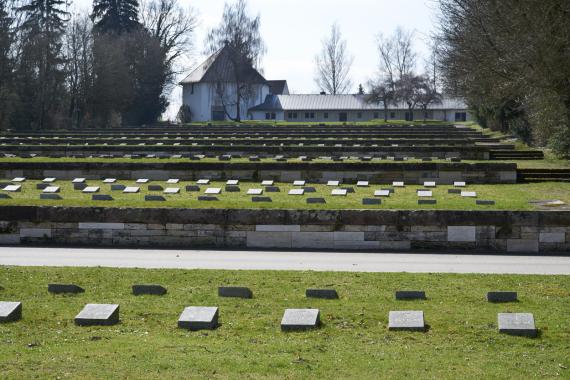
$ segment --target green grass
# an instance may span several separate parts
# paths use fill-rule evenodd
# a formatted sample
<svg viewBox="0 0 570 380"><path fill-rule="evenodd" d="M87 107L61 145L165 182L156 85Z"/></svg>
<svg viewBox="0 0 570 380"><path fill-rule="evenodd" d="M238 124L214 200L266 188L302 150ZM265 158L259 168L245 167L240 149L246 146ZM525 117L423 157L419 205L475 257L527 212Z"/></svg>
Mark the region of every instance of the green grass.
<svg viewBox="0 0 570 380"><path fill-rule="evenodd" d="M23 301L23 320L0 325L0 367L3 378L15 379L28 378L151 378L234 379L238 378L313 379L443 378L447 379L498 378L570 378L570 325L569 312L570 284L568 276L415 274L304 272L108 269L98 268L40 268L0 267L0 299ZM176 322L183 307L192 306L219 306L221 327L214 331L191 332L177 328ZM108 327L76 327L72 320L86 303L119 303L121 324ZM320 308L323 325L319 330L296 333L282 333L278 326L285 308ZM541 334L535 339L498 334L497 312L532 312ZM423 310L429 329L427 333L387 331L389 310ZM251 287L255 298L250 300L218 298L216 291L218 285L239 285ZM159 283L169 288L164 297L130 295L130 286L135 283ZM46 293L49 282L76 283L86 289L85 293L73 296L56 296ZM485 301L485 293L491 290L518 291L519 303L491 304ZM340 300L305 299L304 292L307 287L335 287L341 296ZM394 301L393 292L399 289L419 289L427 291L426 301Z"/></svg>
<svg viewBox="0 0 570 380"><path fill-rule="evenodd" d="M391 185L374 185L367 188L359 188L354 185L344 185L354 187L355 193L349 193L346 197L330 195L332 187L321 184L306 184L316 189L316 193L306 193L302 196L289 196L288 191L293 187L291 183L276 183L280 188L280 193L263 193L271 198L273 202L252 203L250 195L246 195L247 189L263 187L257 182L240 182L240 193L224 192L225 182L211 182L208 186L201 185L201 192L185 192L185 186L196 182L183 181L175 185L167 185L165 181L153 181L149 184L181 188L181 193L174 195L164 195L166 202L146 202L143 197L147 194L161 195L162 191L154 192L147 191L148 184L137 184L133 181L118 181L117 183L129 186L140 186L141 192L137 194L124 194L120 191L110 191L111 185L91 180L87 182L90 186L100 186L102 194L111 194L115 201L91 201L91 194L85 194L78 190L74 190L71 181L58 181L54 184L60 187L63 200L39 200L40 191L36 189L37 180L28 180L23 185L22 191L18 193L10 193L11 199L0 200L0 205L90 206L111 207L155 207L255 209L259 208L274 209L439 209L466 210L531 210L536 207L528 201L550 199L559 199L570 204L570 183L561 183L549 182L529 184L495 185L468 185L467 190L476 191L479 199L496 200L496 206L477 206L473 198L463 198L457 194L448 194L448 189L454 187L449 185L441 185L433 190L433 194L438 203L434 205L418 205L416 191L423 186L409 185L404 188L396 188L396 193L387 198L382 197L382 205L370 206L362 206L362 198L373 197L374 190L391 187ZM209 187L222 187L222 194L217 196L220 201L210 202L196 200ZM305 199L311 197L324 197L327 204L307 204Z"/></svg>

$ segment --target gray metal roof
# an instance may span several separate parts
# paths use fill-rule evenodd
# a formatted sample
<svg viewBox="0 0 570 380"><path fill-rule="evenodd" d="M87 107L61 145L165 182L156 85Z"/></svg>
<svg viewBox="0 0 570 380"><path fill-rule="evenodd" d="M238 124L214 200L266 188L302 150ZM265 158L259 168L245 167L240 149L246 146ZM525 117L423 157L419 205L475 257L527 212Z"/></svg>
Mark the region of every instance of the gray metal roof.
<svg viewBox="0 0 570 380"><path fill-rule="evenodd" d="M383 103L369 103L365 101L365 95L296 95L268 95L263 103L250 109L250 111L297 111L301 110L316 111L330 111L334 110L353 111L378 110L383 110ZM445 98L440 104L432 104L427 108L431 110L458 109L467 109L465 102L460 99ZM408 106L404 102L396 105L391 105L387 108L391 110L407 110Z"/></svg>

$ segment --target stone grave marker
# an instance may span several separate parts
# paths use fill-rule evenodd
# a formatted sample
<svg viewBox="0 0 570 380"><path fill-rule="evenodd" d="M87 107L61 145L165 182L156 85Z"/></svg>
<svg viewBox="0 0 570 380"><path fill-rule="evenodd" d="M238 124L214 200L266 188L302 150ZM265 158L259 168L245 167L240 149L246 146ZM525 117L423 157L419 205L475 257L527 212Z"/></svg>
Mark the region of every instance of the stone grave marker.
<svg viewBox="0 0 570 380"><path fill-rule="evenodd" d="M126 189L126 186L121 184L112 184L111 187L111 191L122 191Z"/></svg>
<svg viewBox="0 0 570 380"><path fill-rule="evenodd" d="M84 178L74 178L72 181L72 183L76 184L83 183L87 180Z"/></svg>
<svg viewBox="0 0 570 380"><path fill-rule="evenodd" d="M437 204L437 200L433 199L419 199L418 201L418 205L430 205Z"/></svg>
<svg viewBox="0 0 570 380"><path fill-rule="evenodd" d="M394 181L392 184L393 187L405 187L405 183L401 181Z"/></svg>
<svg viewBox="0 0 570 380"><path fill-rule="evenodd" d="M369 198L363 198L362 200L362 204L365 205L380 205L381 203L381 199Z"/></svg>
<svg viewBox="0 0 570 380"><path fill-rule="evenodd" d="M40 199L43 200L61 200L62 198L59 194L49 193L41 193L40 195Z"/></svg>
<svg viewBox="0 0 570 380"><path fill-rule="evenodd" d="M258 189L254 188L256 189L248 189L247 191L247 195L262 195L263 193L263 189Z"/></svg>
<svg viewBox="0 0 570 380"><path fill-rule="evenodd" d="M491 200L476 200L476 205L495 205L495 201Z"/></svg>
<svg viewBox="0 0 570 380"><path fill-rule="evenodd" d="M56 186L49 186L44 189L43 188L43 193L59 193L60 191L60 187Z"/></svg>
<svg viewBox="0 0 570 380"><path fill-rule="evenodd" d="M198 196L198 201L218 201L218 198L214 196Z"/></svg>
<svg viewBox="0 0 570 380"><path fill-rule="evenodd" d="M46 177L48 178L44 178L42 182L47 183L52 183L56 181L56 178L52 177Z"/></svg>
<svg viewBox="0 0 570 380"><path fill-rule="evenodd" d="M315 193L316 191L315 187L310 186L307 186L303 187L303 188L306 194L307 193Z"/></svg>
<svg viewBox="0 0 570 380"><path fill-rule="evenodd" d="M100 187L96 186L87 186L89 187L85 187L82 191L84 193L96 193L100 191Z"/></svg>
<svg viewBox="0 0 570 380"><path fill-rule="evenodd" d="M198 192L200 191L200 187L196 185L187 185L185 188L186 191L189 192Z"/></svg>
<svg viewBox="0 0 570 380"><path fill-rule="evenodd" d="M21 185L7 185L9 186L5 186L3 190L5 191L12 192L21 192Z"/></svg>
<svg viewBox="0 0 570 380"><path fill-rule="evenodd" d="M327 186L339 186L340 182L341 181L335 180L330 180L327 182Z"/></svg>
<svg viewBox="0 0 570 380"><path fill-rule="evenodd" d="M518 301L518 296L517 292L507 291L493 291L487 293L487 298L488 302L514 302Z"/></svg>
<svg viewBox="0 0 570 380"><path fill-rule="evenodd" d="M64 294L69 293L73 294L84 293L85 291L83 288L77 285L73 284L67 284L51 283L53 284L48 284L48 291L49 293L58 294Z"/></svg>
<svg viewBox="0 0 570 380"><path fill-rule="evenodd" d="M390 195L390 191L388 190L377 190L374 192L374 196L377 197L389 197Z"/></svg>
<svg viewBox="0 0 570 380"><path fill-rule="evenodd" d="M305 186L306 181L302 180L296 180L293 182L293 186Z"/></svg>
<svg viewBox="0 0 570 380"><path fill-rule="evenodd" d="M388 329L398 331L425 331L424 315L422 311L389 311L389 322Z"/></svg>
<svg viewBox="0 0 570 380"><path fill-rule="evenodd" d="M16 302L0 301L0 323L12 322L21 319L22 311L22 302Z"/></svg>
<svg viewBox="0 0 570 380"><path fill-rule="evenodd" d="M50 184L46 183L40 183L36 184L36 189L39 190L43 190L47 188L48 187L50 187Z"/></svg>
<svg viewBox="0 0 570 380"><path fill-rule="evenodd" d="M331 195L334 196L346 196L347 194L347 190L345 189L334 189L331 191Z"/></svg>
<svg viewBox="0 0 570 380"><path fill-rule="evenodd" d="M341 187L341 189L343 189L347 191L347 193L355 193L355 191L353 187L349 186L347 187Z"/></svg>
<svg viewBox="0 0 570 380"><path fill-rule="evenodd" d="M171 194L169 195L178 194L180 192L180 188L170 187L172 188L167 188L162 192L165 194Z"/></svg>
<svg viewBox="0 0 570 380"><path fill-rule="evenodd" d="M426 298L425 291L411 291L407 290L405 291L397 291L395 292L395 296L396 300L417 300L415 299L425 300Z"/></svg>
<svg viewBox="0 0 570 380"><path fill-rule="evenodd" d="M280 192L280 188L277 186L266 186L265 189L266 192Z"/></svg>
<svg viewBox="0 0 570 380"><path fill-rule="evenodd" d="M225 191L228 192L240 192L240 187L235 185L226 185L225 187Z"/></svg>
<svg viewBox="0 0 570 380"><path fill-rule="evenodd" d="M112 201L114 200L112 196L107 194L93 194L92 196L92 200L95 201Z"/></svg>
<svg viewBox="0 0 570 380"><path fill-rule="evenodd" d="M73 186L74 190L81 190L81 191L88 187L89 186L85 183L73 183ZM39 183L38 185L40 185Z"/></svg>
<svg viewBox="0 0 570 380"><path fill-rule="evenodd" d="M191 306L185 308L178 319L178 327L188 329L192 331L196 331L205 329L212 330L218 327L218 307L201 307Z"/></svg>
<svg viewBox="0 0 570 380"><path fill-rule="evenodd" d="M245 287L237 287L233 286L225 287L221 286L223 287L218 287L218 296L221 297L230 297L250 299L253 298L253 294L251 290L249 288Z"/></svg>
<svg viewBox="0 0 570 380"><path fill-rule="evenodd" d="M24 177L16 177L12 179L11 182L18 183L25 182L26 180L26 178Z"/></svg>
<svg viewBox="0 0 570 380"><path fill-rule="evenodd" d="M159 195L145 195L144 200L147 201L151 202L154 201L166 201L166 200L163 196Z"/></svg>
<svg viewBox="0 0 570 380"><path fill-rule="evenodd" d="M216 195L221 193L221 188L207 188L204 193L205 194Z"/></svg>
<svg viewBox="0 0 570 380"><path fill-rule="evenodd" d="M272 202L272 198L271 197L263 196L253 196L252 198L252 202L256 203L261 202Z"/></svg>
<svg viewBox="0 0 570 380"><path fill-rule="evenodd" d="M167 289L164 287L160 285L150 284L134 284L136 285L132 285L132 294L137 296L140 295L157 295L161 296L167 293Z"/></svg>
<svg viewBox="0 0 570 380"><path fill-rule="evenodd" d="M262 186L273 186L274 182L273 180L263 180L261 183Z"/></svg>
<svg viewBox="0 0 570 380"><path fill-rule="evenodd" d="M233 180L228 180L226 181L226 185L237 185L239 184L239 180L231 179Z"/></svg>
<svg viewBox="0 0 570 380"><path fill-rule="evenodd" d="M307 204L326 204L326 200L323 198L307 198L306 201Z"/></svg>
<svg viewBox="0 0 570 380"><path fill-rule="evenodd" d="M477 197L477 193L473 191L463 191L460 193L461 197L469 197L473 198Z"/></svg>
<svg viewBox="0 0 570 380"><path fill-rule="evenodd" d="M103 183L107 184L111 184L116 182L116 179L114 178L107 178L103 180Z"/></svg>
<svg viewBox="0 0 570 380"><path fill-rule="evenodd" d="M457 189L451 188L453 189L448 189L448 194L461 194L461 189Z"/></svg>
<svg viewBox="0 0 570 380"><path fill-rule="evenodd" d="M369 181L357 181L357 182L356 186L359 187L368 187L369 185Z"/></svg>
<svg viewBox="0 0 570 380"><path fill-rule="evenodd" d="M205 185L209 184L210 180L208 179L199 179L196 183L199 185Z"/></svg>
<svg viewBox="0 0 570 380"><path fill-rule="evenodd" d="M466 183L463 181L455 181L453 185L455 186L453 187L466 187Z"/></svg>
<svg viewBox="0 0 570 380"><path fill-rule="evenodd" d="M417 192L417 196L420 197L432 197L433 195L432 191L428 190L418 190Z"/></svg>
<svg viewBox="0 0 570 380"><path fill-rule="evenodd" d="M320 313L319 309L286 309L282 318L281 325L281 331L299 331L317 328L320 324Z"/></svg>
<svg viewBox="0 0 570 380"><path fill-rule="evenodd" d="M145 184L149 182L149 179L145 178L139 178L141 179L137 179L136 182L138 184Z"/></svg>
<svg viewBox="0 0 570 380"><path fill-rule="evenodd" d="M178 184L180 180L175 178L170 178L172 179L169 179L165 182L168 184Z"/></svg>
<svg viewBox="0 0 570 380"><path fill-rule="evenodd" d="M303 195L305 190L303 189L291 189L290 191L289 189L288 195Z"/></svg>
<svg viewBox="0 0 570 380"><path fill-rule="evenodd" d="M0 193L0 199L12 199L8 194Z"/></svg>
<svg viewBox="0 0 570 380"><path fill-rule="evenodd" d="M306 297L309 298L333 299L338 299L339 297L337 291L334 289L306 289Z"/></svg>
<svg viewBox="0 0 570 380"><path fill-rule="evenodd" d="M75 318L75 324L79 326L93 326L97 325L104 326L113 325L119 322L119 304L87 304Z"/></svg>
<svg viewBox="0 0 570 380"><path fill-rule="evenodd" d="M510 335L531 337L535 337L538 335L538 331L535 326L534 318L532 313L498 313L498 324L499 332Z"/></svg>
<svg viewBox="0 0 570 380"><path fill-rule="evenodd" d="M129 186L124 188L123 193L139 193L140 189L139 187L133 186Z"/></svg>
<svg viewBox="0 0 570 380"><path fill-rule="evenodd" d="M162 186L160 185L148 185L148 191L162 191L164 190Z"/></svg>
<svg viewBox="0 0 570 380"><path fill-rule="evenodd" d="M424 187L428 188L432 187L430 188L436 187L436 182L432 181L425 181L423 184Z"/></svg>

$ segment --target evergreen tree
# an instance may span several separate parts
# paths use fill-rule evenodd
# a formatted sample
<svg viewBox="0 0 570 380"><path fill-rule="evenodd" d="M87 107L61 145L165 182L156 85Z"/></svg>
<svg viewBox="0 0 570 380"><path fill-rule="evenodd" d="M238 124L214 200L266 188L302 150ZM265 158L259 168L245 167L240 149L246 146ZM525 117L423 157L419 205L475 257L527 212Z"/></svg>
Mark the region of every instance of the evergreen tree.
<svg viewBox="0 0 570 380"><path fill-rule="evenodd" d="M139 12L139 5L138 0L94 0L93 11L91 17L95 25L95 31L99 33L110 33L121 34L137 30L141 26L138 20Z"/></svg>
<svg viewBox="0 0 570 380"><path fill-rule="evenodd" d="M8 12L8 5L6 0L0 0L0 129L4 129L8 127L11 114L12 114L16 97L13 87L13 67L14 61L11 55L13 41L12 20Z"/></svg>

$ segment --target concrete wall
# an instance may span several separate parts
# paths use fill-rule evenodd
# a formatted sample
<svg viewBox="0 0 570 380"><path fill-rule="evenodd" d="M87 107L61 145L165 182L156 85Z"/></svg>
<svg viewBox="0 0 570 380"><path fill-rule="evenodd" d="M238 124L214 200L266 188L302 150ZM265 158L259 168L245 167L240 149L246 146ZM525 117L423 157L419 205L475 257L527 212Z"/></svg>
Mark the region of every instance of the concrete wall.
<svg viewBox="0 0 570 380"><path fill-rule="evenodd" d="M478 250L518 253L570 252L570 211L522 212L498 211L421 211L353 210L320 211L310 210L225 210L70 208L59 207L11 206L0 208L0 244L40 244L151 247L197 247L307 249L372 250L370 251L424 249Z"/></svg>
<svg viewBox="0 0 570 380"><path fill-rule="evenodd" d="M25 177L31 179L42 179L48 177L54 177L62 180L83 177L89 179L99 179L111 177L125 179L149 178L155 180L165 180L169 178L178 178L182 180L196 180L202 178L217 180L233 179L252 180L272 179L279 182L289 182L300 178L312 182L323 183L329 180L340 180L344 183L354 183L358 180L367 180L373 183L389 183L402 180L408 183L422 183L426 180L434 180L441 184L451 184L455 181L465 181L469 183L517 183L516 164L500 163L480 163L476 164L460 163L413 163L399 162L391 164L356 163L334 163L330 164L310 163L237 163L230 164L218 163L102 163L24 163L0 163L0 179L8 180L15 177Z"/></svg>

